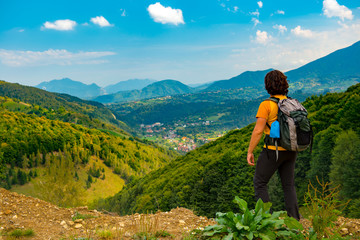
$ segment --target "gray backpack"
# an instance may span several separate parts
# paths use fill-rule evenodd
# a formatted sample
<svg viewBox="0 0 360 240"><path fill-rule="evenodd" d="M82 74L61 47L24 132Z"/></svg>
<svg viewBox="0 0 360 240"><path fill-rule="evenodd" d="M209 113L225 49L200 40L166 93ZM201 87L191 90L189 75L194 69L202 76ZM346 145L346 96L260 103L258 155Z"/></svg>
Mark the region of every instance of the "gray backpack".
<svg viewBox="0 0 360 240"><path fill-rule="evenodd" d="M278 104L279 109L278 113L278 117L277 121L279 122L280 130L280 138L272 138L266 134L265 141L266 146L271 145L280 146L290 151L303 151L310 146L310 151L311 153L313 138L313 134L312 127L308 118L307 117L308 114L307 111L298 100L290 98L279 100L278 98L270 97L268 100L272 101ZM267 126L271 129L271 126ZM277 155L278 157L278 150Z"/></svg>

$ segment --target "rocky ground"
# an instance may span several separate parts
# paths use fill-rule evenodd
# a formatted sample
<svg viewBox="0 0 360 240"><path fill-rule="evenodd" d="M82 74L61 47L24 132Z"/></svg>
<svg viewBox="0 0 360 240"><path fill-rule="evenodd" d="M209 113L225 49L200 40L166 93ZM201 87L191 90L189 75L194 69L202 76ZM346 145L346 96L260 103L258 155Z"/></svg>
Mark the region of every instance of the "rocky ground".
<svg viewBox="0 0 360 240"><path fill-rule="evenodd" d="M114 214L106 214L93 210L88 210L87 207L69 208L61 208L41 200L12 192L0 188L0 230L3 236L0 239L8 239L5 235L10 233L16 229L32 229L35 235L27 239L39 239L43 240L48 239L137 239L133 236L142 232L153 233L158 232L158 239L180 239L189 238L190 231L194 229L202 229L204 226L215 223L206 217L197 216L190 210L183 208L177 208L167 212L158 212L155 214L135 214L127 216L118 216ZM172 236L165 236L167 232Z"/></svg>
<svg viewBox="0 0 360 240"><path fill-rule="evenodd" d="M127 216L118 216L114 214L108 214L99 212L95 210L88 210L87 207L69 208L61 208L41 200L12 192L0 188L0 240L5 239L12 239L8 235L18 228L24 230L33 229L34 236L23 238L44 240L57 239L76 239L80 240L91 239L150 239L148 238L141 238L141 233L150 233L154 236L157 231L158 235L153 239L192 239L191 231L195 229L203 229L205 226L214 224L214 221L205 217L197 216L190 210L183 208L177 208L167 212L158 212L154 214L135 214ZM360 234L360 219L348 219L340 217L337 223L342 234L350 236L354 239ZM310 222L305 219L300 222L307 228L310 226Z"/></svg>

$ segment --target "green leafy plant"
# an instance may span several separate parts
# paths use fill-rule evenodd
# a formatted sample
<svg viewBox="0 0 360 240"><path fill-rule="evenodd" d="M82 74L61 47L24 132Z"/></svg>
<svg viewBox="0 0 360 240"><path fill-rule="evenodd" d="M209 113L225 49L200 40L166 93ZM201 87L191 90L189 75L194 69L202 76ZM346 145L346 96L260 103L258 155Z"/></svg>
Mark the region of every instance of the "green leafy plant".
<svg viewBox="0 0 360 240"><path fill-rule="evenodd" d="M234 212L220 213L216 214L216 220L218 224L206 227L203 232L203 236L214 239L223 239L227 240L234 239L263 239L268 240L273 239L290 237L295 238L298 232L299 231L303 230L302 225L295 219L286 216L286 212L282 211L275 212L271 214L270 212L271 202L265 203L260 199L257 202L254 210L249 210L246 201L235 196L234 202L238 205L242 212L243 213L232 213Z"/></svg>

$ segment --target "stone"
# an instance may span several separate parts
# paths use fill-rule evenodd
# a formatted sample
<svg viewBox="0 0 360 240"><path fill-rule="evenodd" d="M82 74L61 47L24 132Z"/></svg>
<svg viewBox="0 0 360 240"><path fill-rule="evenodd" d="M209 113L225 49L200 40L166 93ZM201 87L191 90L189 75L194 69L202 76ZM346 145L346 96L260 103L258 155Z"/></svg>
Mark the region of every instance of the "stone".
<svg viewBox="0 0 360 240"><path fill-rule="evenodd" d="M185 221L183 220L179 220L180 225L181 224L185 224Z"/></svg>
<svg viewBox="0 0 360 240"><path fill-rule="evenodd" d="M5 215L8 215L12 213L12 211L10 210L5 210L4 214L5 212Z"/></svg>
<svg viewBox="0 0 360 240"><path fill-rule="evenodd" d="M126 225L122 222L120 222L119 225L120 227L124 227Z"/></svg>
<svg viewBox="0 0 360 240"><path fill-rule="evenodd" d="M17 215L15 215L14 214L13 219L17 219Z"/></svg>
<svg viewBox="0 0 360 240"><path fill-rule="evenodd" d="M124 236L125 234L125 237L131 237L131 233L129 232L125 232Z"/></svg>
<svg viewBox="0 0 360 240"><path fill-rule="evenodd" d="M72 221L68 221L68 225L73 226L75 223Z"/></svg>
<svg viewBox="0 0 360 240"><path fill-rule="evenodd" d="M61 221L60 225L66 225L66 223L63 219L63 221Z"/></svg>
<svg viewBox="0 0 360 240"><path fill-rule="evenodd" d="M84 227L81 225L83 224L77 223L79 224L75 224L74 228L77 229Z"/></svg>
<svg viewBox="0 0 360 240"><path fill-rule="evenodd" d="M77 219L73 222L78 223L84 222L83 221L83 219Z"/></svg>
<svg viewBox="0 0 360 240"><path fill-rule="evenodd" d="M348 229L347 228L343 228L340 230L342 235L345 235L349 233Z"/></svg>

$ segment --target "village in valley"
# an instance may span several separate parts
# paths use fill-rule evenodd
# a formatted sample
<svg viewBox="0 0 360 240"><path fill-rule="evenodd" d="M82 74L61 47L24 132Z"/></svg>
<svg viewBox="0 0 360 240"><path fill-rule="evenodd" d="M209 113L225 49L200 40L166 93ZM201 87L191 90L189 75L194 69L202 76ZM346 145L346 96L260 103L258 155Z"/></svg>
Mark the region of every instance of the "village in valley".
<svg viewBox="0 0 360 240"><path fill-rule="evenodd" d="M180 121L177 123L167 125L163 123L159 122L147 125L143 124L140 125L140 131L145 138L145 139L153 141L160 145L164 146L177 151L181 153L186 153L197 148L202 145L223 136L226 132L217 131L215 132L211 131L203 133L194 133L193 129L196 127L202 126L206 127L211 125L214 121L204 120L199 118L195 121L188 122Z"/></svg>

